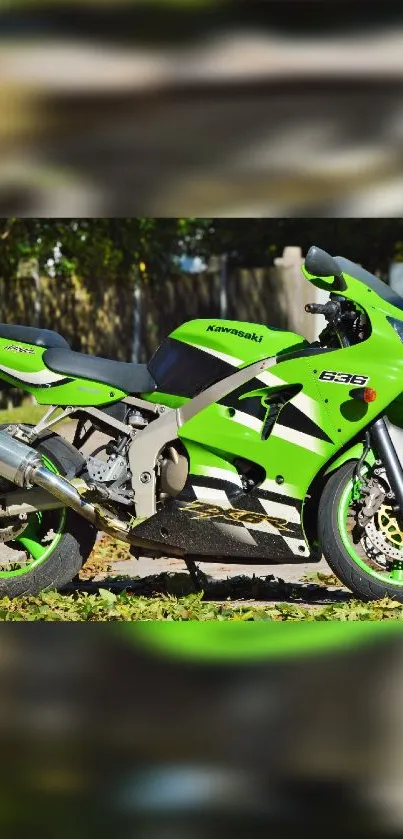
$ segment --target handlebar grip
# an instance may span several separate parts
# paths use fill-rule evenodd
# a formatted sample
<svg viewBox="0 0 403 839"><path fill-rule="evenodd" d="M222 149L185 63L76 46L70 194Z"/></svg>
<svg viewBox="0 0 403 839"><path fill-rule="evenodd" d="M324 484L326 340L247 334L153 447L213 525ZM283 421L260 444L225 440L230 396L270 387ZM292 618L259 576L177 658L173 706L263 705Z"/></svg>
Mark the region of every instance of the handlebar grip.
<svg viewBox="0 0 403 839"><path fill-rule="evenodd" d="M313 303L311 304L306 304L305 307L305 311L309 313L316 314L322 314L326 311L326 306L322 304L317 304Z"/></svg>

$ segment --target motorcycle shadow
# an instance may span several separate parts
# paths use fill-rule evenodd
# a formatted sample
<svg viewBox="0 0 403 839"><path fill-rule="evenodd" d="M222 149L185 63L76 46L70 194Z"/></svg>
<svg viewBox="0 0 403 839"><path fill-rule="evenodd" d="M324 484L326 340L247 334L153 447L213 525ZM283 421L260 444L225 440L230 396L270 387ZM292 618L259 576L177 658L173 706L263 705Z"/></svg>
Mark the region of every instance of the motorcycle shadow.
<svg viewBox="0 0 403 839"><path fill-rule="evenodd" d="M66 590L66 593L78 592L96 593L100 588L109 590L118 594L125 591L136 596L149 597L160 595L181 597L203 591L203 600L219 602L249 601L266 602L284 602L299 605L328 605L347 602L353 598L352 594L341 587L313 582L288 582L271 574L265 577L260 577L241 575L219 580L211 578L198 570L197 577L186 572L165 572L144 577L109 576L101 580L74 580Z"/></svg>

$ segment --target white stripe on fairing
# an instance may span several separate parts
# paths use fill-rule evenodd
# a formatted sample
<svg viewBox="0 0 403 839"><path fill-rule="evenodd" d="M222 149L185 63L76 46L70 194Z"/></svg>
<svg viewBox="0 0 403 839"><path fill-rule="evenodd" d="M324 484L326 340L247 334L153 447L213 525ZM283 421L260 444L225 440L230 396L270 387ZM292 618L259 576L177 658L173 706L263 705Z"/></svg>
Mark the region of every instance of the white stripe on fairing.
<svg viewBox="0 0 403 839"><path fill-rule="evenodd" d="M240 424L250 428L260 433L263 426L263 422L257 418L250 415L241 411L236 410L231 419Z"/></svg>
<svg viewBox="0 0 403 839"><path fill-rule="evenodd" d="M267 499L259 498L260 503L266 511L268 515L283 519L288 522L296 523L300 524L300 515L295 507Z"/></svg>
<svg viewBox="0 0 403 839"><path fill-rule="evenodd" d="M225 481L236 485L242 488L242 482L240 477L237 473L227 470L221 468L213 467L205 466L207 467L202 467L199 473L207 477L210 477Z"/></svg>
<svg viewBox="0 0 403 839"><path fill-rule="evenodd" d="M293 523L300 524L301 520L300 514L296 508L291 506L266 499L259 498L260 503L266 511L268 515L277 517L283 519L288 522ZM290 537L280 530L280 535L290 548L294 554L303 554L301 549L303 546L305 554L307 551L305 541L294 537Z"/></svg>
<svg viewBox="0 0 403 839"><path fill-rule="evenodd" d="M214 521L214 526L220 530L224 535L228 537L228 536L236 541L252 546L258 546L252 535L246 527L242 526L227 524Z"/></svg>
<svg viewBox="0 0 403 839"><path fill-rule="evenodd" d="M320 408L318 403L312 398L306 394L301 392L291 399L290 402L292 404L300 410L309 418L313 421L317 423L320 417Z"/></svg>
<svg viewBox="0 0 403 839"><path fill-rule="evenodd" d="M207 347L199 345L192 343L192 346L204 352L214 356L227 363L237 367L244 362L243 360L221 352L212 348Z"/></svg>
<svg viewBox="0 0 403 839"><path fill-rule="evenodd" d="M209 503L214 503L225 509L231 508L232 506L225 492L224 491L208 487L193 485L193 489L198 500Z"/></svg>
<svg viewBox="0 0 403 839"><path fill-rule="evenodd" d="M260 522L251 523L249 522L243 524L249 530L254 530L269 533L267 534L278 536L280 531L273 525L267 521L263 520Z"/></svg>
<svg viewBox="0 0 403 839"><path fill-rule="evenodd" d="M290 536L286 536L282 532L281 536L287 544L289 548L291 548L292 552L298 556L302 556L303 553L308 554L308 549L305 543L300 540L302 539L294 539Z"/></svg>
<svg viewBox="0 0 403 839"><path fill-rule="evenodd" d="M296 555L302 555L302 553L308 554L308 550L305 542L292 537L288 537L282 533L281 534L282 538L287 544L295 556ZM302 552L302 548L304 549Z"/></svg>
<svg viewBox="0 0 403 839"><path fill-rule="evenodd" d="M258 488L265 491L273 492L274 494L281 495L299 500L300 500L301 491L298 488L298 487L288 483L278 484L275 480L267 478Z"/></svg>
<svg viewBox="0 0 403 839"><path fill-rule="evenodd" d="M279 438L317 454L322 455L325 453L325 444L321 441L302 432L294 430L276 423L272 430L271 435Z"/></svg>
<svg viewBox="0 0 403 839"><path fill-rule="evenodd" d="M28 373L25 371L19 371L0 364L0 370L17 379L22 382L26 382L27 384L40 385L50 384L66 378L65 376L61 376L50 371L45 370L32 373Z"/></svg>
<svg viewBox="0 0 403 839"><path fill-rule="evenodd" d="M255 377L264 384L269 387L277 387L286 384L284 380L273 374L268 371L263 372Z"/></svg>
<svg viewBox="0 0 403 839"><path fill-rule="evenodd" d="M315 399L302 392L291 399L290 402L298 408L307 416L315 422L319 419L320 411L319 405ZM289 384L291 386L292 383L289 383L268 371L266 371L256 377L259 380L268 386L273 388Z"/></svg>
<svg viewBox="0 0 403 839"><path fill-rule="evenodd" d="M295 538L288 537L278 528L266 521L263 521L259 523L248 523L243 525L249 530L254 530L267 533L283 539L291 550L293 554L298 555L303 553L298 549L303 546L305 554L307 552L305 542Z"/></svg>

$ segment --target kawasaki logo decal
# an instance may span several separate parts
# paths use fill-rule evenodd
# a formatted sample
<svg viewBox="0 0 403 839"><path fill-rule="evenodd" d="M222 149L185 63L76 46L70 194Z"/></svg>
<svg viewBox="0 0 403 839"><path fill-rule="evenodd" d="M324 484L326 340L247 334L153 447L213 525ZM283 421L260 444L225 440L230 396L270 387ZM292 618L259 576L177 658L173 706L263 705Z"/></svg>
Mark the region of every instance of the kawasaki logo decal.
<svg viewBox="0 0 403 839"><path fill-rule="evenodd" d="M4 348L7 351L11 351L19 353L28 354L35 354L35 352L33 349L21 347L16 345L9 345Z"/></svg>
<svg viewBox="0 0 403 839"><path fill-rule="evenodd" d="M212 324L208 326L206 331L212 332L227 333L259 343L263 342L262 341L263 337L261 334L260 336L255 333L246 332L229 327Z"/></svg>

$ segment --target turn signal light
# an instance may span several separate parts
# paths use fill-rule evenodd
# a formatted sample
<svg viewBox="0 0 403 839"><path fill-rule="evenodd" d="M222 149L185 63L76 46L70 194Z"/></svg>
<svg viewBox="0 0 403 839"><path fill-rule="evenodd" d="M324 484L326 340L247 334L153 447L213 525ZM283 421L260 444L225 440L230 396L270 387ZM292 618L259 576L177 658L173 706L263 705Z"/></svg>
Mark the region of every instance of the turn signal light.
<svg viewBox="0 0 403 839"><path fill-rule="evenodd" d="M369 388L364 388L363 399L366 403L370 403L375 401L377 397L377 393L375 389Z"/></svg>
<svg viewBox="0 0 403 839"><path fill-rule="evenodd" d="M350 391L350 396L357 400L363 401L366 403L370 403L374 402L377 398L377 392L372 388L364 387L366 388L358 388Z"/></svg>

